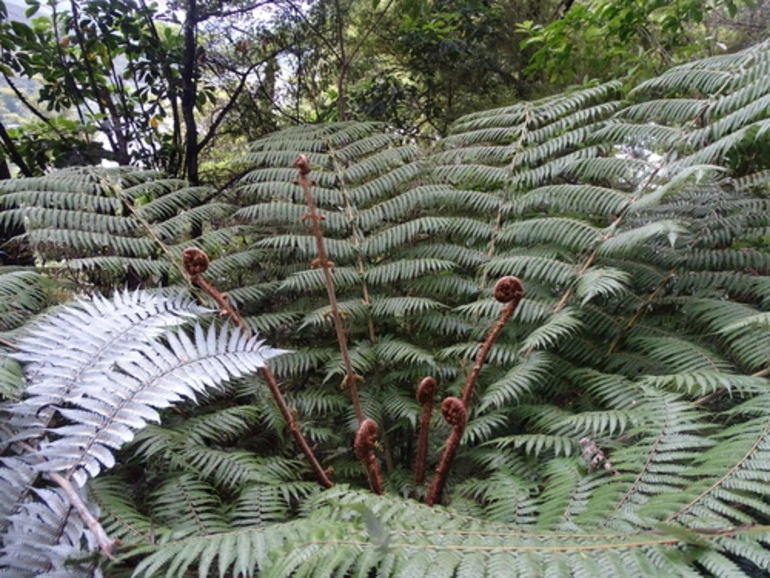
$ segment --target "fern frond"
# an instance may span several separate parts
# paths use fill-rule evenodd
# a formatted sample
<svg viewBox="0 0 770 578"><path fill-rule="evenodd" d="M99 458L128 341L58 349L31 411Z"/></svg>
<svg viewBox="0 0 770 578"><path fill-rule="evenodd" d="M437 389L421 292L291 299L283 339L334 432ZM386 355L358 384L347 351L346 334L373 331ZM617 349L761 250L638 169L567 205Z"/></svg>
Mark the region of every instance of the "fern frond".
<svg viewBox="0 0 770 578"><path fill-rule="evenodd" d="M500 409L514 404L526 394L534 391L537 386L548 379L551 360L541 352L533 352L501 378L485 388L477 406L478 412L483 412L489 408Z"/></svg>
<svg viewBox="0 0 770 578"><path fill-rule="evenodd" d="M129 360L117 360L117 369L109 374L113 386L107 389L95 386L104 382L92 382L84 379L73 393L64 399L78 409L58 408L57 413L72 424L50 429L48 433L56 438L41 445L40 454L45 460L42 471L66 471L79 485L115 463L110 449L119 447L133 438L133 430L140 429L152 421L158 422L160 418L155 408L164 408L184 398L195 399L196 394L223 381L263 367L266 360L283 352L268 349L261 341L225 327L219 333L212 327L206 332L197 324L194 342L181 332L167 335L168 346L153 342L131 354ZM120 403L121 408L116 411L115 404Z"/></svg>
<svg viewBox="0 0 770 578"><path fill-rule="evenodd" d="M499 277L505 275L514 275L520 278L525 282L532 280L542 281L556 287L570 287L577 277L573 266L555 259L541 257L525 256L503 256L490 259L481 269L492 276Z"/></svg>
<svg viewBox="0 0 770 578"><path fill-rule="evenodd" d="M592 246L603 238L600 230L582 221L558 217L551 218L531 219L512 223L504 228L500 233L498 237L499 242L509 245L526 245L551 244L578 251Z"/></svg>
<svg viewBox="0 0 770 578"><path fill-rule="evenodd" d="M112 301L102 298L80 301L41 318L17 343L19 351L13 355L26 364L29 397L7 408L12 435L2 441L18 454L3 460L0 488L9 499L2 511L3 545L0 567L12 569L25 559L24 572L17 575L37 575L64 565L86 545L90 550L97 543L64 490L74 494L89 479L115 464L114 452L134 437L134 432L159 419L158 410L184 398L193 399L196 394L263 366L268 358L282 353L237 330L211 328L207 331L196 324L194 341L181 332L167 334L167 328L205 310L181 296L128 292L116 295ZM71 492L62 483L61 490L33 486L39 474L76 483ZM52 553L32 563L29 558L39 546L46 546ZM200 488L190 486L191 504L196 503ZM198 521L207 509L195 507ZM13 468L14 475L5 475L5 468ZM165 343L156 340L163 334Z"/></svg>
<svg viewBox="0 0 770 578"><path fill-rule="evenodd" d="M600 215L609 217L620 215L630 203L627 194L609 188L587 185L551 185L533 190L516 199L513 204L513 214L523 214L543 208L558 211L562 213L578 213L586 215Z"/></svg>
<svg viewBox="0 0 770 578"><path fill-rule="evenodd" d="M208 572L215 560L221 575L229 571L251 574L258 569L272 576L329 576L339 572L365 575L374 572L384 576L427 575L442 577L454 576L462 569L493 575L534 575L567 575L585 572L628 572L634 575L664 575L677 572L686 557L693 556L696 560L713 550L693 547L681 537L652 531L626 535L615 533L585 533L575 537L554 533L523 530L519 527L479 520L402 501L396 498L382 499L342 489L322 494L308 520L278 526L256 527L202 538L196 537L168 543L157 549L137 567L137 576L153 576L168 568L177 576L194 565ZM748 539L750 532L737 530L723 539L734 541ZM719 545L712 546L708 536L696 533L699 543L718 551ZM269 550L279 548L283 540L289 544L273 557L265 555ZM586 564L587 552L593 562Z"/></svg>
<svg viewBox="0 0 770 578"><path fill-rule="evenodd" d="M693 120L704 112L710 104L706 99L689 98L666 98L664 99L654 99L634 104L623 109L617 113L616 117L639 122L650 122L667 123L675 125L682 125Z"/></svg>
<svg viewBox="0 0 770 578"><path fill-rule="evenodd" d="M183 474L175 478L171 478L151 495L153 518L165 525L177 536L181 538L191 535L207 535L228 529L229 525L223 512L223 507L216 495L214 488L190 475Z"/></svg>
<svg viewBox="0 0 770 578"><path fill-rule="evenodd" d="M451 270L454 266L454 262L437 259L429 259L406 259L369 268L363 275L364 279L369 283L373 285L388 285L394 283L412 279L429 274Z"/></svg>
<svg viewBox="0 0 770 578"><path fill-rule="evenodd" d="M554 348L562 340L583 329L584 325L581 319L578 311L570 307L566 307L554 315L540 327L529 334L526 339L522 342L520 350L523 352L532 349L543 349Z"/></svg>
<svg viewBox="0 0 770 578"><path fill-rule="evenodd" d="M606 298L619 294L626 290L630 280L630 276L627 272L609 267L604 268L592 267L585 271L578 277L575 289L575 298L580 299L581 305L585 305L593 299L597 297Z"/></svg>
<svg viewBox="0 0 770 578"><path fill-rule="evenodd" d="M661 220L618 232L602 242L598 249L599 253L606 256L617 257L627 256L652 240L666 239L672 247L679 237L687 234L688 230L679 222L667 220Z"/></svg>
<svg viewBox="0 0 770 578"><path fill-rule="evenodd" d="M44 287L44 279L35 271L30 269L7 267L0 267L0 332L7 332L17 327L36 313L42 310L46 304L48 299L47 293Z"/></svg>

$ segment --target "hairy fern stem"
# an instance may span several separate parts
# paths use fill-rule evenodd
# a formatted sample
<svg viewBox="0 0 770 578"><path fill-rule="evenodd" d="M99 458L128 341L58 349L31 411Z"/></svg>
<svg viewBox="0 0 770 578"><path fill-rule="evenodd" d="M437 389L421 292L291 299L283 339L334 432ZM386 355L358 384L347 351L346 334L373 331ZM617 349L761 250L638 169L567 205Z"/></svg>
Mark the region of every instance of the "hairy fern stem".
<svg viewBox="0 0 770 578"><path fill-rule="evenodd" d="M357 383L363 379L353 368L345 331L334 286L332 275L334 264L328 257L320 224L326 218L318 213L312 194L312 181L307 175L312 171L306 155L300 155L293 165L298 169L299 175L296 182L302 187L308 208L308 213L302 217L311 221L318 257L311 262L311 267L322 267L323 274L339 348L345 369L345 375L343 384L349 393L353 407L360 426L366 418L358 393Z"/></svg>
<svg viewBox="0 0 770 578"><path fill-rule="evenodd" d="M514 313L523 297L523 285L518 278L511 276L505 276L498 280L494 287L493 294L496 300L505 304L498 319L490 330L481 346L473 367L466 380L461 399L452 397L446 398L442 404L442 413L447 422L453 427L426 499L426 503L431 506L441 501L453 460L458 448L467 423L471 400L476 382L486 358L506 323Z"/></svg>
<svg viewBox="0 0 770 578"><path fill-rule="evenodd" d="M305 455L316 478L320 485L326 488L333 487L333 483L315 455L299 428L295 412L290 409L271 370L266 366L261 368L261 372L275 403L284 419L291 434L298 446ZM221 292L202 275L208 269L209 259L205 252L199 249L190 247L183 252L183 264L191 282L200 287L209 294L220 307L222 313L228 316L235 325L245 330L246 326L242 318L229 302L226 294Z"/></svg>

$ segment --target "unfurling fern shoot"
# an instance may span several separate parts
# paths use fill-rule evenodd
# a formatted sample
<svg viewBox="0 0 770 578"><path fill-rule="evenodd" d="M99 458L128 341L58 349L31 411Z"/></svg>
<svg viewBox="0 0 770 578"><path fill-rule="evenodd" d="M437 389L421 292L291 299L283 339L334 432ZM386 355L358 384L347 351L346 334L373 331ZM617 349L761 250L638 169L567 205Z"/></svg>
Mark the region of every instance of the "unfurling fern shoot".
<svg viewBox="0 0 770 578"><path fill-rule="evenodd" d="M305 455L320 485L326 488L332 487L333 483L316 457L314 452L301 432L298 425L295 412L290 409L286 402L275 377L269 367L263 366L260 370L267 384L272 396L297 444ZM229 317L235 325L243 329L246 327L241 317L228 301L227 294L221 292L208 281L203 275L208 268L209 259L205 252L192 246L183 251L183 264L192 282L200 287L210 295L221 308L221 312Z"/></svg>

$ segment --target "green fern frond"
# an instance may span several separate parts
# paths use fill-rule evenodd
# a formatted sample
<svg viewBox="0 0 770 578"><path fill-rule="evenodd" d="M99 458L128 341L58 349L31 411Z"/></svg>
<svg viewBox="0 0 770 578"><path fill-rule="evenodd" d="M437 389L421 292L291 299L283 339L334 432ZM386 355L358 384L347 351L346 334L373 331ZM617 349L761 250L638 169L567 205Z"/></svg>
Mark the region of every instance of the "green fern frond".
<svg viewBox="0 0 770 578"><path fill-rule="evenodd" d="M257 527L286 520L289 514L289 508L280 485L251 484L243 487L239 493L237 500L233 503L232 508L228 513L231 526L235 528L244 527Z"/></svg>
<svg viewBox="0 0 770 578"><path fill-rule="evenodd" d="M734 80L735 76L732 71L722 70L692 69L685 66L681 66L668 71L662 75L644 82L631 91L630 96L635 97L644 93L674 93L678 92L697 96L714 94L728 87Z"/></svg>
<svg viewBox="0 0 770 578"><path fill-rule="evenodd" d="M716 164L722 159L728 157L735 149L744 144L750 144L754 142L756 138L766 131L770 129L770 121L763 120L747 126L742 126L738 129L699 149L695 152L678 160L675 164L680 167L685 167L700 164Z"/></svg>
<svg viewBox="0 0 770 578"><path fill-rule="evenodd" d="M666 98L662 99L654 99L634 104L623 109L616 114L618 118L639 122L653 122L677 125L683 125L702 115L709 105L709 100L695 98Z"/></svg>
<svg viewBox="0 0 770 578"><path fill-rule="evenodd" d="M585 127L581 127L574 130L569 131L555 137L552 134L546 135L552 138L542 139L545 141L520 153L514 159L516 166L535 166L546 160L560 156L565 153L573 152L576 148L580 148L585 144L592 129ZM537 142L537 137L535 132L528 135L528 140ZM539 132L543 132L542 128Z"/></svg>
<svg viewBox="0 0 770 578"><path fill-rule="evenodd" d="M665 150L676 150L676 146L685 140L686 134L681 128L655 124L633 124L618 121L610 122L591 135L595 142L610 143L621 145L632 145L637 144L643 146L654 143L655 147L661 147Z"/></svg>
<svg viewBox="0 0 770 578"><path fill-rule="evenodd" d="M307 213L307 207L303 205L276 201L256 204L242 208L232 216L240 222L245 221L257 226L264 225L279 225L298 230L304 230L303 218ZM323 231L337 234L346 231L349 226L347 220L342 214L331 212L324 212Z"/></svg>
<svg viewBox="0 0 770 578"><path fill-rule="evenodd" d="M265 177L273 175L264 175L257 171L247 174L239 183L233 194L237 198L245 205L262 203L279 202L301 204L305 204L305 198L302 189L292 181L297 173L286 168L277 178L289 177L289 180L270 180ZM344 206L345 202L343 194L332 184L326 188L317 185L313 187L313 197L318 205L324 209ZM264 181L256 180L263 177Z"/></svg>
<svg viewBox="0 0 770 578"><path fill-rule="evenodd" d="M277 235L260 240L256 243L256 247L262 249L291 249L295 250L299 258L304 259L309 263L317 254L317 249L316 240L312 235L286 234L284 235ZM329 258L339 263L352 261L356 254L356 250L348 240L340 240L325 238L325 244Z"/></svg>
<svg viewBox="0 0 770 578"><path fill-rule="evenodd" d="M181 538L191 535L204 535L226 530L229 526L223 513L222 505L216 495L214 488L196 479L192 475L183 474L175 478L171 478L151 495L153 518L170 528L173 534Z"/></svg>
<svg viewBox="0 0 770 578"><path fill-rule="evenodd" d="M81 210L62 210L54 208L30 207L7 210L0 213L0 224L7 227L21 227L25 225L34 228L67 229L89 232L104 232L114 234L129 234L135 232L137 223L128 217L85 212Z"/></svg>
<svg viewBox="0 0 770 578"><path fill-rule="evenodd" d="M612 268L606 267L591 267L583 272L577 279L577 283L575 287L575 297L580 300L581 305L585 305L593 299L598 297L603 298L608 298L621 293L627 289L630 280L630 276L627 272Z"/></svg>
<svg viewBox="0 0 770 578"><path fill-rule="evenodd" d="M7 332L17 327L43 309L48 301L48 296L44 286L45 280L37 271L31 269L10 267L0 267L0 332Z"/></svg>
<svg viewBox="0 0 770 578"><path fill-rule="evenodd" d="M488 257L480 250L475 248L448 243L434 243L424 242L405 250L405 256L419 258L432 258L454 262L459 268L472 270L486 261Z"/></svg>
<svg viewBox="0 0 770 578"><path fill-rule="evenodd" d="M681 223L669 220L661 220L633 228L619 231L602 242L597 249L602 256L619 257L628 256L644 245L654 240L665 239L671 246L675 245L678 238L688 233L687 228Z"/></svg>
<svg viewBox="0 0 770 578"><path fill-rule="evenodd" d="M363 275L364 279L371 285L389 285L394 283L412 279L429 274L451 270L454 266L454 262L437 259L429 259L417 259L401 260L394 262L368 268Z"/></svg>
<svg viewBox="0 0 770 578"><path fill-rule="evenodd" d="M631 158L625 158L617 155L607 157L578 159L567 167L564 172L567 176L588 183L608 183L612 188L625 189L634 188L651 175L657 171L657 167L649 161Z"/></svg>
<svg viewBox="0 0 770 578"><path fill-rule="evenodd" d="M532 349L548 349L555 348L559 342L580 331L585 328L578 310L568 307L566 307L554 315L542 325L530 333L523 341L520 348L522 352Z"/></svg>
<svg viewBox="0 0 770 578"><path fill-rule="evenodd" d="M7 352L0 349L0 402L11 400L19 400L21 396L25 383L21 366L19 363L7 356Z"/></svg>
<svg viewBox="0 0 770 578"><path fill-rule="evenodd" d="M650 376L643 378L642 383L649 386L678 392L692 396L701 397L723 391L730 395L737 395L745 397L752 395L764 393L767 388L766 380L756 377L717 372L701 371L697 372L677 373L669 375Z"/></svg>
<svg viewBox="0 0 770 578"><path fill-rule="evenodd" d="M434 311L446 307L442 303L429 298L413 297L384 297L384 298L373 300L371 312L374 317L384 317L388 318L416 316L429 311Z"/></svg>
<svg viewBox="0 0 770 578"><path fill-rule="evenodd" d="M434 171L436 178L449 183L454 186L464 188L490 189L503 187L511 175L508 169L481 165L463 164L465 165L449 165L436 167Z"/></svg>
<svg viewBox="0 0 770 578"><path fill-rule="evenodd" d="M573 439L587 436L605 438L622 435L632 425L633 412L625 410L609 410L605 409L596 411L585 411L565 418L553 425L553 432L563 432L563 435L570 435Z"/></svg>
<svg viewBox="0 0 770 578"><path fill-rule="evenodd" d="M339 309L343 318L356 321L367 319L370 311L369 306L363 302L360 298L338 302ZM306 327L332 327L333 323L330 306L324 303L320 308L308 312L304 317L300 326L300 330Z"/></svg>
<svg viewBox="0 0 770 578"><path fill-rule="evenodd" d="M549 370L551 362L549 357L541 352L534 352L525 358L520 363L510 370L502 377L484 388L477 406L478 412L483 412L489 408L499 409L513 405L525 395L535 391L538 385L546 381L550 377Z"/></svg>
<svg viewBox="0 0 770 578"><path fill-rule="evenodd" d="M569 171L573 170L576 163L583 159L595 159L606 152L610 148L603 146L586 146L575 151L550 160L534 168L521 170L511 178L510 184L513 191L526 191L530 189L563 182Z"/></svg>
<svg viewBox="0 0 770 578"><path fill-rule="evenodd" d="M570 287L576 279L576 273L572 265L554 259L524 255L522 256L503 256L491 258L481 269L492 277L499 277L505 275L514 275L526 282L533 280L544 282L556 287Z"/></svg>
<svg viewBox="0 0 770 578"><path fill-rule="evenodd" d="M386 172L377 177L357 186L350 191L351 200L358 204L363 204L372 202L380 198L387 198L393 194L391 193L409 185L423 172L423 168L418 162L401 166ZM362 174L355 175L360 178L365 175Z"/></svg>
<svg viewBox="0 0 770 578"><path fill-rule="evenodd" d="M340 489L321 495L309 519L279 526L255 527L202 538L198 537L167 543L157 549L137 567L137 576L153 576L168 568L177 576L194 564L208 573L215 561L220 576L232 571L248 575L259 569L270 576L330 576L338 572L364 575L373 572L388 576L427 575L449 577L462 570L474 570L495 575L567 575L584 570L614 575L625 571L633 575L658 576L676 574L686 558L699 559L712 551L690 545L683 538L655 530L629 535L608 532L570 536L563 534L522 530L518 527L479 520L415 505L392 498L387 500ZM723 540L749 539L750 531L736 530ZM696 533L699 544L712 544L707 534ZM284 540L293 546L279 549ZM591 556L592 563L587 565L586 557Z"/></svg>
<svg viewBox="0 0 770 578"><path fill-rule="evenodd" d="M667 373L682 372L713 371L722 371L730 374L733 367L724 357L692 341L672 336L644 337L633 337L629 341L652 358L660 362L670 369Z"/></svg>
<svg viewBox="0 0 770 578"><path fill-rule="evenodd" d="M296 272L281 282L277 290L281 291L304 292L325 290L325 272L321 269L312 269ZM361 281L361 275L354 267L335 267L332 273L334 284L337 291L343 291L353 286L360 285Z"/></svg>
<svg viewBox="0 0 770 578"><path fill-rule="evenodd" d="M151 540L157 529L157 523L137 510L131 500L131 485L126 481L115 476L95 479L89 486L89 493L99 509L102 522L106 532L126 545L144 544Z"/></svg>
<svg viewBox="0 0 770 578"><path fill-rule="evenodd" d="M442 233L447 230L449 223L448 219L437 217L423 217L398 224L372 236L367 237L361 248L362 254L373 256L384 254L397 248L425 238Z"/></svg>
<svg viewBox="0 0 770 578"><path fill-rule="evenodd" d="M563 213L579 213L587 216L598 215L610 217L622 214L630 202L627 194L612 189L588 185L551 185L533 190L514 201L512 212L516 214L522 214L544 208Z"/></svg>
<svg viewBox="0 0 770 578"><path fill-rule="evenodd" d="M556 217L532 219L512 223L504 228L498 236L499 243L516 246L525 245L550 244L577 251L590 247L602 240L602 234L600 230L580 220Z"/></svg>

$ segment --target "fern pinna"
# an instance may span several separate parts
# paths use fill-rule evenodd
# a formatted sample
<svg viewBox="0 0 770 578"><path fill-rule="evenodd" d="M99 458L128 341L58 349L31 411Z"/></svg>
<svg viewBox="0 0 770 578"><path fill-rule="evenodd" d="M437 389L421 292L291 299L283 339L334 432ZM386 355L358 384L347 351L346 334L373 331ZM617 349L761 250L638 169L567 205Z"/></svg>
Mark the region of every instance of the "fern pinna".
<svg viewBox="0 0 770 578"><path fill-rule="evenodd" d="M286 418L273 404L261 376L244 375L219 392L164 413L164 422L143 427L117 455L112 470L84 484L90 494L79 498L99 519L106 535L123 543L108 572L138 575L410 575L423 576L498 575L760 576L770 571L768 524L770 391L770 280L767 106L770 44L678 67L629 90L619 81L463 117L448 136L425 148L376 124L348 123L287 129L254 142L244 159L253 167L237 184L196 200L216 199L223 212L202 214L198 228L175 228L188 204L152 219L135 203L122 212L153 265L151 282L186 283L173 265L192 242L212 257L206 276L238 310L246 327L290 353L268 361L300 428L336 486L323 491L287 434ZM50 475L26 459L15 421L40 418L27 405L57 415L56 430L38 431L38 443L101 437L69 421L82 410L54 385L50 406L32 388L17 405L9 405L1 480L10 487L32 489L4 519L2 571L14 575L24 508L40 508L51 520L72 506ZM367 450L382 467L384 496L366 491L368 471L352 450L360 420L342 386L350 384L333 321L324 268L311 268L318 246L294 162L306 155L327 258L364 415L378 425L379 441ZM490 289L501 276L520 278L526 293L489 348L478 372L440 500L432 508L423 503L451 429L437 410L447 397L460 399L483 342L502 312ZM12 181L0 198L21 241L56 215L41 210L25 221L20 212L47 188L66 193L73 175L67 171L40 181ZM115 262L115 253L88 243L54 261L50 247L32 244L47 272L86 285L110 280L81 275L83 260L98 268ZM89 169L87 174L125 190L117 174ZM61 534L95 539L79 517L69 517L77 528ZM437 393L415 399L415 387L430 376ZM144 176L145 186L163 198L163 178ZM427 473L414 479L418 448L427 455ZM34 388L36 361L19 357ZM85 481L108 464L97 459ZM77 556L82 569L98 560ZM19 392L18 379L0 392ZM427 441L418 430L429 422ZM156 233L168 221L168 237Z"/></svg>

